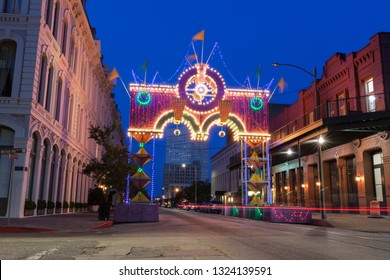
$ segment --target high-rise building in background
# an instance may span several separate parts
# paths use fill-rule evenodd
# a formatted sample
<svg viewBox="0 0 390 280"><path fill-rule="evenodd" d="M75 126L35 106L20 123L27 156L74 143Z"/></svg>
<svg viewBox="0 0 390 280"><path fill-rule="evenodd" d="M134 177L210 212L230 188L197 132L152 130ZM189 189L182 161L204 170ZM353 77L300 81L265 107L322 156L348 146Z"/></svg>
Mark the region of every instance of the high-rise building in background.
<svg viewBox="0 0 390 280"><path fill-rule="evenodd" d="M181 125L179 126L170 126L166 128L164 132L166 139L166 162L164 166L164 170L163 195L168 198L174 196L175 189L186 187L192 185L195 180L200 181L210 181L209 176L209 145L208 141L203 142L197 141L191 141L190 133L186 127ZM175 130L180 129L180 135L175 135Z"/></svg>
<svg viewBox="0 0 390 280"><path fill-rule="evenodd" d="M88 189L93 187L95 182L83 173L83 169L92 158L100 158L102 151L95 141L88 138L88 125L109 126L120 117L112 93L113 84L106 78L109 71L102 66L100 43L95 37L95 31L90 25L85 10L85 1L77 0L45 0L11 1L0 0L0 151L0 217L23 217L27 215L48 214L52 213L54 204L61 207L55 209L56 214L69 210L63 206L87 202ZM123 141L123 132L118 130L117 141ZM35 203L40 209L28 209Z"/></svg>

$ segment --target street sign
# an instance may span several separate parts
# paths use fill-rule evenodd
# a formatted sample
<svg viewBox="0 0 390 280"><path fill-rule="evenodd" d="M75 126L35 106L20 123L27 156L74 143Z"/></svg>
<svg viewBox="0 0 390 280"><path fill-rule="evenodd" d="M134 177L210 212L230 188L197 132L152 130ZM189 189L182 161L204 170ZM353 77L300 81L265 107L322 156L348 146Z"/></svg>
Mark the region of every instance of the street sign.
<svg viewBox="0 0 390 280"><path fill-rule="evenodd" d="M2 149L0 150L0 154L9 154L24 153L26 152L26 149L24 148L14 148L12 149Z"/></svg>
<svg viewBox="0 0 390 280"><path fill-rule="evenodd" d="M10 153L9 156L10 159L14 159L17 160L18 159L18 155L13 153Z"/></svg>

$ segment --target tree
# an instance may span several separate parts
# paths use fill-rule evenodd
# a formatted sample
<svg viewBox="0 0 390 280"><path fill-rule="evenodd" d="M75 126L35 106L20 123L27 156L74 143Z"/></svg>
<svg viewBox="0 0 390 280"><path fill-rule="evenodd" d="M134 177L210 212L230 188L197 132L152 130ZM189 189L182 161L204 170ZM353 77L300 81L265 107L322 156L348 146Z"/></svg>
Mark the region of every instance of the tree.
<svg viewBox="0 0 390 280"><path fill-rule="evenodd" d="M91 125L89 129L89 138L94 139L98 145L102 146L103 150L103 153L100 160L96 158L91 159L87 166L84 168L83 173L92 176L98 184L102 184L107 186L111 186L118 191L124 191L126 187L126 181L128 173L134 174L137 167L135 163L128 163L128 152L126 147L123 143L123 137L118 137L122 139L118 139L117 135L123 136L123 131L121 131L119 123L114 123L113 125L106 127L95 126Z"/></svg>
<svg viewBox="0 0 390 280"><path fill-rule="evenodd" d="M211 191L211 185L209 182L201 181L197 181L196 191L197 197L197 201L198 203L202 202L206 202L210 200L211 196L210 197ZM192 184L192 185L184 189L184 192L183 197L189 200L194 202L195 200L195 183Z"/></svg>

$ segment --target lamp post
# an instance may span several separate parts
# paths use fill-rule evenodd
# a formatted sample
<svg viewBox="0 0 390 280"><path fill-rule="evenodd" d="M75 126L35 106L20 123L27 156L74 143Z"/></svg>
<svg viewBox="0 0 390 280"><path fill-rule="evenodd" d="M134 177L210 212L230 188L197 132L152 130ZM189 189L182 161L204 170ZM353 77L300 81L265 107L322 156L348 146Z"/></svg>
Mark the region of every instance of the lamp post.
<svg viewBox="0 0 390 280"><path fill-rule="evenodd" d="M315 86L315 92L316 106L317 108L320 104L320 101L318 89L317 78L317 71L316 67L313 68L313 72L311 72L299 66L292 64L273 63L270 65L275 67L282 66L288 66L293 67L299 69L304 72L313 77Z"/></svg>
<svg viewBox="0 0 390 280"><path fill-rule="evenodd" d="M318 89L317 75L317 71L316 67L313 68L313 72L311 72L299 66L292 64L273 63L270 65L275 67L282 66L287 66L296 68L304 72L312 77L313 77L314 81L315 91L316 109L316 120L320 119L320 113L319 109L320 103L320 99ZM321 135L318 140L319 168L320 185L321 193L322 208L321 215L322 219L326 219L325 200L325 190L323 184L323 174L322 151L322 144L324 141L324 139ZM298 145L299 153L298 157L299 165L300 165L300 143L298 138ZM300 166L299 167L300 170Z"/></svg>
<svg viewBox="0 0 390 280"><path fill-rule="evenodd" d="M325 198L325 188L323 182L324 182L323 171L322 151L322 145L325 141L322 135L320 135L320 136L318 139L318 144L319 164L319 180L321 199L322 209L321 210L321 217L322 219L326 219L326 215Z"/></svg>
<svg viewBox="0 0 390 280"><path fill-rule="evenodd" d="M194 182L195 192L194 199L194 203L197 204L197 166L194 162L192 165L194 166ZM186 168L186 164L182 164L182 167L185 168Z"/></svg>

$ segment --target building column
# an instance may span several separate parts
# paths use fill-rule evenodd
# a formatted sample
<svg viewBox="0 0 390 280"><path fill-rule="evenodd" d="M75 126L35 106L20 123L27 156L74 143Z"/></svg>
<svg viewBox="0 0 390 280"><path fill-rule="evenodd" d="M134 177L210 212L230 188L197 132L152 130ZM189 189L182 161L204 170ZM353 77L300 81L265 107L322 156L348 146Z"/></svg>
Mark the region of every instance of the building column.
<svg viewBox="0 0 390 280"><path fill-rule="evenodd" d="M37 202L39 195L40 184L41 180L44 180L44 178L41 178L41 169L45 167L42 167L42 161L43 155L45 151L44 145L42 145L42 142L39 142L39 150L37 150L37 155L38 155L35 160L36 160L36 162L35 166L36 166L35 170L33 186L32 199L32 201Z"/></svg>
<svg viewBox="0 0 390 280"><path fill-rule="evenodd" d="M78 171L77 161L73 163L72 173L71 184L71 192L70 203L71 201L75 202L76 196L77 183Z"/></svg>
<svg viewBox="0 0 390 280"><path fill-rule="evenodd" d="M385 198L386 200L386 206L390 208L390 133L388 133L381 135L381 137L383 142L381 143L383 156L383 168L384 184L386 196ZM389 212L388 215L390 215Z"/></svg>
<svg viewBox="0 0 390 280"><path fill-rule="evenodd" d="M58 171L61 172L61 180L62 181L58 182L58 189L59 193L57 196L59 202L63 203L63 202L65 199L65 185L67 181L67 167L68 161L66 155L65 156L61 156L62 164L61 163L62 169Z"/></svg>
<svg viewBox="0 0 390 280"><path fill-rule="evenodd" d="M56 203L57 198L60 191L60 184L59 179L60 169L62 158L60 151L58 151L58 155L56 159L55 160L55 165L54 172L53 177L54 175L53 183L55 187L54 186L53 193L53 198L54 196L53 202Z"/></svg>
<svg viewBox="0 0 390 280"><path fill-rule="evenodd" d="M372 164L368 164L372 161L370 160L371 155L358 150L355 155L356 155L356 176L363 176L364 180L357 182L358 191L359 209L360 207L359 214L368 214L366 209L369 205L369 202L374 195L369 191L365 191L372 189L371 183L372 181ZM364 164L364 160L366 160L366 164Z"/></svg>
<svg viewBox="0 0 390 280"><path fill-rule="evenodd" d="M82 193L83 187L83 181L82 166L83 165L79 164L77 170L77 175L78 173L77 179L76 192L77 196L76 197L75 202L81 202Z"/></svg>
<svg viewBox="0 0 390 280"><path fill-rule="evenodd" d="M66 183L64 186L64 201L70 203L71 197L72 180L73 168L73 162L71 158L68 158L67 160L68 166L67 166L65 174L66 178Z"/></svg>
<svg viewBox="0 0 390 280"><path fill-rule="evenodd" d="M51 176L55 175L53 174L51 174L51 167L53 160L53 150L51 145L50 147L50 152L47 158L45 168L46 168L44 185L43 200L46 200L46 202L49 200L48 195L50 186Z"/></svg>
<svg viewBox="0 0 390 280"><path fill-rule="evenodd" d="M296 170L296 184L297 200L297 204L298 206L302 206L304 199L303 200L304 194L304 188L302 188L303 181L302 178L302 174L303 170L302 165L299 169L299 165L298 168ZM298 160L300 160L299 157Z"/></svg>

